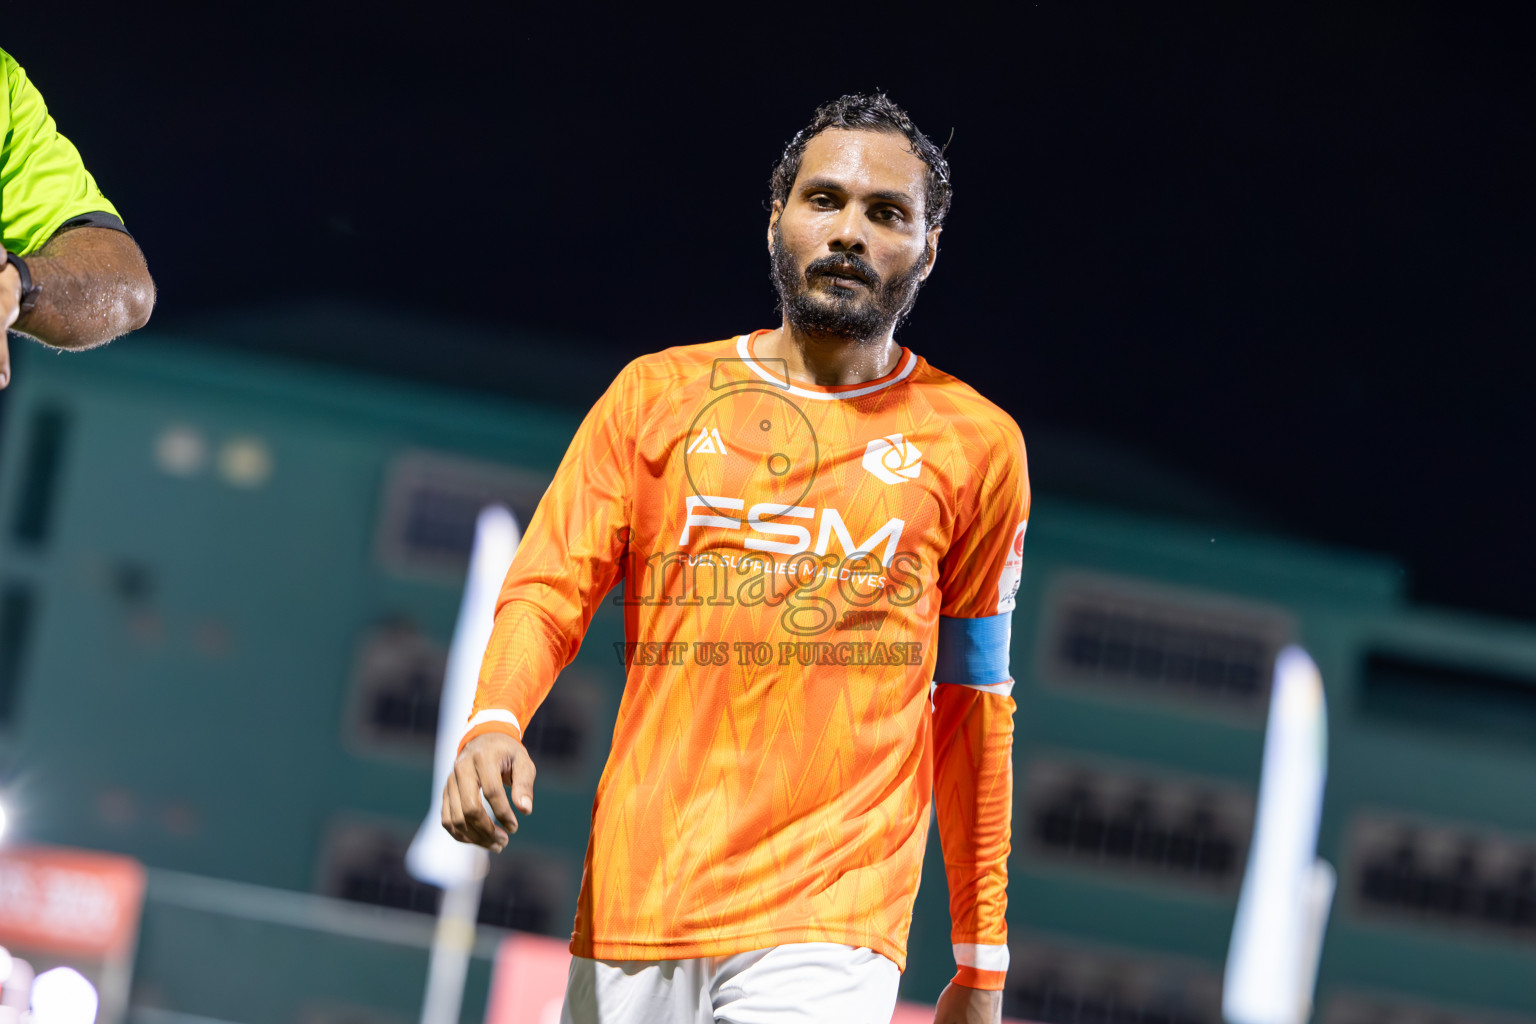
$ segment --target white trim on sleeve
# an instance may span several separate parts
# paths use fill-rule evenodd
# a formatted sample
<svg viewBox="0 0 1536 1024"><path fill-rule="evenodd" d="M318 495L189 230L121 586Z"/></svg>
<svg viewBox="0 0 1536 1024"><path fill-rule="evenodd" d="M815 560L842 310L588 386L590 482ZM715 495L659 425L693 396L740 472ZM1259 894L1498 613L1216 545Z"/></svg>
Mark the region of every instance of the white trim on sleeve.
<svg viewBox="0 0 1536 1024"><path fill-rule="evenodd" d="M934 685L952 685L975 689L983 692L1006 696L1010 695L1015 681L1010 678L994 684L947 683L942 680L933 680Z"/></svg>
<svg viewBox="0 0 1536 1024"><path fill-rule="evenodd" d="M956 964L981 970L1006 972L1009 965L1009 948L1005 945L971 944L953 944L952 948Z"/></svg>
<svg viewBox="0 0 1536 1024"><path fill-rule="evenodd" d="M522 726L511 712L500 709L488 709L478 713L471 718L465 730L465 734L480 725L492 722L500 722L510 724L522 735L524 731Z"/></svg>

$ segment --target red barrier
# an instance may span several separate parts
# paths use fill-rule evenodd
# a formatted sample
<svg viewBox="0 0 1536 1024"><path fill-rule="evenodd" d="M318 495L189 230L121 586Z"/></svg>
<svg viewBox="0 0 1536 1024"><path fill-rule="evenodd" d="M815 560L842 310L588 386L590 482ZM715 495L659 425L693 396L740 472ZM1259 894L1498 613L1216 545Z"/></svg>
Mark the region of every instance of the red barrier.
<svg viewBox="0 0 1536 1024"><path fill-rule="evenodd" d="M51 954L109 959L130 953L136 940L145 886L144 870L138 862L127 857L61 848L19 846L0 849L0 945Z"/></svg>
<svg viewBox="0 0 1536 1024"><path fill-rule="evenodd" d="M533 935L515 934L502 942L497 953L485 1020L486 1024L558 1024L566 983L570 957L567 941Z"/></svg>

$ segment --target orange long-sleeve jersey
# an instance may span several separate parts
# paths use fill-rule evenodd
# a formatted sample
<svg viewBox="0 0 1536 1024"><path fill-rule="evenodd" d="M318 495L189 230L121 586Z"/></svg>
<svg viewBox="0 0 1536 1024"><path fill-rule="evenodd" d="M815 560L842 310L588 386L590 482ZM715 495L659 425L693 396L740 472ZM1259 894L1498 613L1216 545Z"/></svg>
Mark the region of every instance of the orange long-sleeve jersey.
<svg viewBox="0 0 1536 1024"><path fill-rule="evenodd" d="M584 420L526 531L504 585L466 739L494 729L518 736L577 649L599 601L622 579L627 683L597 795L572 943L573 954L604 959L670 959L729 954L788 942L827 941L872 948L905 967L907 937L934 796L949 883L959 982L1000 989L1008 962L1004 913L1011 802L1012 697L1006 650L1030 501L1023 442L1013 419L971 388L903 348L895 370L878 380L824 388L788 378L783 362L753 356L757 334L671 349L629 363Z"/></svg>

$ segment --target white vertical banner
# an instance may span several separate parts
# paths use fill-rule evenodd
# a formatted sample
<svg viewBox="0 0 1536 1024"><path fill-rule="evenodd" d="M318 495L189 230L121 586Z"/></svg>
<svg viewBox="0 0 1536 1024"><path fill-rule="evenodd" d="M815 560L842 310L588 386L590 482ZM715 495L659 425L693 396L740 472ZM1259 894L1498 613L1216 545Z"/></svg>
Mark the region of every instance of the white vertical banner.
<svg viewBox="0 0 1536 1024"><path fill-rule="evenodd" d="M444 888L485 877L487 866L486 850L455 841L441 826L441 795L452 770L458 747L470 716L482 661L492 633L497 598L520 541L520 529L513 514L501 505L486 507L478 517L473 552L447 663L440 704L432 788L428 811L407 853L407 868L416 879Z"/></svg>
<svg viewBox="0 0 1536 1024"><path fill-rule="evenodd" d="M453 769L459 742L470 718L481 664L492 633L497 598L521 537L515 517L503 506L488 506L478 516L473 550L442 688L431 797L427 814L406 855L407 868L415 878L445 889L435 931L422 1010L422 1024L458 1024L466 975L475 937L475 927L483 882L489 865L486 850L454 840L441 826L442 792Z"/></svg>
<svg viewBox="0 0 1536 1024"><path fill-rule="evenodd" d="M1277 656L1254 830L1236 915L1224 979L1222 1016L1230 1024L1303 1024L1310 1014L1318 957L1333 892L1333 869L1315 857L1327 768L1327 716L1321 675L1307 652L1291 645Z"/></svg>

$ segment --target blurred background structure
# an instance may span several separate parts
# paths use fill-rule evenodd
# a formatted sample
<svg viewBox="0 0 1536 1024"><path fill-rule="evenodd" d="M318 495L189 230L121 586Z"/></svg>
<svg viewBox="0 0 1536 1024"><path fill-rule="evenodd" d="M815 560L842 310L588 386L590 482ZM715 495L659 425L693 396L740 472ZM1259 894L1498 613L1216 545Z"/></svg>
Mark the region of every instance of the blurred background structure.
<svg viewBox="0 0 1536 1024"><path fill-rule="evenodd" d="M957 189L937 268L900 340L1011 411L1026 434L1036 494L1012 643L1018 718L1008 1014L1054 1024L1217 1024L1223 966L1252 829L1273 658L1298 643L1319 665L1330 709L1329 772L1318 851L1339 873L1319 974L1317 1017L1326 1024L1536 1024L1536 548L1530 536L1535 222L1530 33L1522 18L1424 2L1284 8L1045 3L990 19L943 7L870 10L828 58L847 12L781 24L776 11L680 13L574 5L357 5L316 1L295 15L259 5L68 4L8 21L5 40L144 248L161 293L151 330L85 356L55 357L17 340L15 384L0 394L0 792L10 845L0 848L0 946L25 856L62 871L71 850L131 859L121 909L139 915L125 997L132 1024L403 1024L417 1019L439 893L405 872L403 854L428 801L438 692L477 509L497 499L526 522L582 413L633 355L773 323L762 237L767 173L789 135L836 93L883 87L949 149ZM593 793L620 695L619 617L607 607L527 736L539 764L539 811L486 878L463 1020L483 1020L497 948L568 932ZM904 998L931 1001L950 971L945 890L935 839L919 897ZM112 943L86 948L31 936L30 961L80 969L115 1014Z"/></svg>
<svg viewBox="0 0 1536 1024"><path fill-rule="evenodd" d="M26 357L9 398L0 471L0 739L13 840L127 853L149 866L129 1020L392 1022L414 1019L440 892L408 875L403 855L429 799L440 684L479 508L497 499L526 522L586 405L563 400L558 380L606 380L583 355L535 338L503 349L529 372L499 400L233 350L202 337L147 334L83 358ZM1033 442L1037 494L1012 649L1019 704L1008 1014L1037 1021L1218 1024L1222 968L1252 827L1270 681L1277 651L1301 643L1319 664L1331 709L1329 778L1319 853L1339 868L1339 895L1323 951L1318 1008L1328 1024L1392 1024L1429 1012L1536 1014L1530 976L1536 931L1536 806L1515 797L1536 783L1536 630L1407 604L1398 568L1384 559L1301 543L1239 520L1214 533L1172 513L1125 508L1123 458L1102 452L1104 494L1094 501L1091 448L1045 437ZM594 791L622 687L617 610L608 606L531 726L527 741L540 767L540 809L486 878L464 1020L480 1020L501 929L555 936L568 934ZM920 894L903 997L931 1002L951 972L945 885L935 835ZM338 320L367 325L367 312L312 308L238 320L295 339ZM1210 507L1211 497L1143 466L1147 507ZM1056 498L1053 462L1073 467Z"/></svg>

